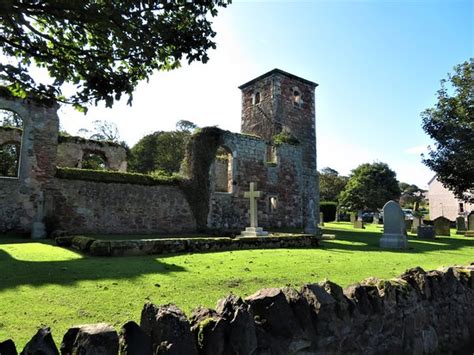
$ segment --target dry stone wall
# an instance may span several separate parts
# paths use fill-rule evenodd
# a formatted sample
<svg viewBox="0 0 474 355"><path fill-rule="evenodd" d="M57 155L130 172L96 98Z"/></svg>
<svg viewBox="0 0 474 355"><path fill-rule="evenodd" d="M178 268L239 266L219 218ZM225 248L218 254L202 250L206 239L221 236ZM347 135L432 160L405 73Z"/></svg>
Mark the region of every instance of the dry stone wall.
<svg viewBox="0 0 474 355"><path fill-rule="evenodd" d="M466 267L461 266L445 268L427 272L418 267L407 271L398 278L384 281L371 278L343 289L330 281L304 285L299 291L289 288L275 288L263 289L243 300L235 295L231 295L219 301L215 310L204 308L196 308L189 318L175 305L156 306L149 303L143 307L140 324L131 321L126 323L118 334L111 325L102 324L78 326L69 329L62 339L61 354L121 354L125 355L178 354L343 354L472 354L474 347L474 264ZM50 328L42 328L23 349L25 354L47 353L58 354ZM0 354L5 355L16 354L14 343L8 340L0 343Z"/></svg>
<svg viewBox="0 0 474 355"><path fill-rule="evenodd" d="M196 224L187 200L178 186L151 186L72 180L55 179L54 185L52 210L57 221L57 228L66 230L71 233L102 233L106 234L121 233L127 234L144 233L165 233L188 232L196 230Z"/></svg>

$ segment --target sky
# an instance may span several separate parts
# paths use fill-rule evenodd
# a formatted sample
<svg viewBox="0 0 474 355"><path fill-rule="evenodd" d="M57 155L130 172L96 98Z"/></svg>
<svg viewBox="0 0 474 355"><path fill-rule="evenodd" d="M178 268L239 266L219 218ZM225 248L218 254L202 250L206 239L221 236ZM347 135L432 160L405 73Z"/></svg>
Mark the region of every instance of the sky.
<svg viewBox="0 0 474 355"><path fill-rule="evenodd" d="M432 142L422 129L420 112L434 105L440 82L454 66L474 57L474 2L470 0L410 0L388 1L384 0L320 1L251 1L235 0L213 19L217 49L209 52L210 60L207 64L193 63L170 72L158 72L147 82L140 83L135 93L132 107L127 106L124 99L109 109L102 106L90 108L86 116L67 107L60 108L61 127L74 135L81 128L90 128L93 120L109 120L117 125L122 139L132 146L143 136L161 130L173 130L178 120L189 120L201 127L215 125L234 132L240 132L241 96L238 86L274 68L278 68L319 84L316 90L316 125L318 170L329 166L345 176L360 164L378 161L387 163L397 174L398 180L425 188L434 174L422 164L420 155Z"/></svg>

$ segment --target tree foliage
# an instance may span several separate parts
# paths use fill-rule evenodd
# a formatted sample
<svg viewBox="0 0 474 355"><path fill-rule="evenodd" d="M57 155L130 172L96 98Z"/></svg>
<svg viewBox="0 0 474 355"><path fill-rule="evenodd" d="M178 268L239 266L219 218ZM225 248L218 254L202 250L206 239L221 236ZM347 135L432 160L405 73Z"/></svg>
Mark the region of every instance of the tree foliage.
<svg viewBox="0 0 474 355"><path fill-rule="evenodd" d="M0 127L6 127L23 128L23 121L19 115L12 111L1 109L0 110Z"/></svg>
<svg viewBox="0 0 474 355"><path fill-rule="evenodd" d="M352 171L346 186L342 192L339 201L341 206L345 207L353 211L368 209L374 211L379 208L383 207L386 202L390 200L397 200L400 196L400 191L395 172L385 163L379 162L362 164Z"/></svg>
<svg viewBox="0 0 474 355"><path fill-rule="evenodd" d="M437 174L439 180L443 185L454 193L456 197L467 202L474 203L474 58L469 62L465 62L454 67L454 73L448 75L448 79L441 80L441 88L437 94L437 102L435 106L422 112L423 128L428 135L435 141L435 149L430 149L427 157L423 156L423 162Z"/></svg>
<svg viewBox="0 0 474 355"><path fill-rule="evenodd" d="M340 193L344 190L348 180L348 177L339 175L338 171L328 167L322 169L319 176L320 188L320 199L323 201L338 201Z"/></svg>
<svg viewBox="0 0 474 355"><path fill-rule="evenodd" d="M52 99L72 103L76 108L85 109L85 103L103 101L109 107L124 94L129 96L127 102L131 103L133 90L141 80L148 79L154 70L170 70L179 67L181 60L208 62L207 50L216 47L212 39L216 35L211 26L211 17L216 16L219 6L225 7L227 2L210 0L198 1L123 0L119 1L103 0L67 0L45 1L1 0L0 5L0 49L10 61L0 63L0 84L6 86L13 95L20 97L32 96L46 100ZM31 64L46 69L52 79L51 83L37 83L31 72ZM67 97L63 94L65 82L74 88L74 93Z"/></svg>
<svg viewBox="0 0 474 355"><path fill-rule="evenodd" d="M177 131L167 132L159 131L144 137L131 148L128 163L128 168L130 172L145 173L160 172L169 175L179 172L182 160L184 159L185 152L186 140L190 134L182 131Z"/></svg>
<svg viewBox="0 0 474 355"><path fill-rule="evenodd" d="M118 128L115 123L109 121L103 120L104 121L98 120L93 121L93 131L83 128L79 130L79 134L93 140L114 142L118 143L120 138L120 134L119 133Z"/></svg>

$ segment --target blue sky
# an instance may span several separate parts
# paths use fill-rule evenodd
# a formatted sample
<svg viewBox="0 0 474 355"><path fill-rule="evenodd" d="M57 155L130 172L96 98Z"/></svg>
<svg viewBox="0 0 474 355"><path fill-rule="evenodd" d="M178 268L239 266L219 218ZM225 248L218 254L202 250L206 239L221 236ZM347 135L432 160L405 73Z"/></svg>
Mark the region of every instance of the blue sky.
<svg viewBox="0 0 474 355"><path fill-rule="evenodd" d="M210 61L206 64L196 63L171 72L154 74L149 83L142 83L135 94L132 108L120 102L113 109L91 108L86 117L69 109L60 109L61 126L72 133L98 119L113 121L118 125L122 138L132 145L143 135L159 130L172 130L179 119L191 120L200 126L212 125L238 132L240 128L240 96L239 85L274 68L278 68L318 83L316 94L316 127L319 169L328 166L346 174L363 162L385 161L397 174L399 180L425 187L433 174L421 164L420 154L431 142L421 127L420 112L434 104L439 82L454 66L474 56L474 2L458 0L434 1L369 1L234 1L233 5L221 10L214 22L218 49L210 52Z"/></svg>

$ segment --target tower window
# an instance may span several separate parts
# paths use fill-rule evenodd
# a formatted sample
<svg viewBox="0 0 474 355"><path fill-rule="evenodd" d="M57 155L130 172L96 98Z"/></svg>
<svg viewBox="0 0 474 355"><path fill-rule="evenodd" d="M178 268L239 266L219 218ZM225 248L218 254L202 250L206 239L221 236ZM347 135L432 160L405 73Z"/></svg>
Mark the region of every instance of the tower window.
<svg viewBox="0 0 474 355"><path fill-rule="evenodd" d="M300 90L297 88L293 88L293 102L294 106L301 106L303 102L302 99Z"/></svg>
<svg viewBox="0 0 474 355"><path fill-rule="evenodd" d="M253 102L254 106L255 104L259 104L260 102L260 92L257 91L253 96Z"/></svg>

